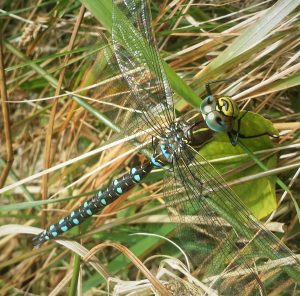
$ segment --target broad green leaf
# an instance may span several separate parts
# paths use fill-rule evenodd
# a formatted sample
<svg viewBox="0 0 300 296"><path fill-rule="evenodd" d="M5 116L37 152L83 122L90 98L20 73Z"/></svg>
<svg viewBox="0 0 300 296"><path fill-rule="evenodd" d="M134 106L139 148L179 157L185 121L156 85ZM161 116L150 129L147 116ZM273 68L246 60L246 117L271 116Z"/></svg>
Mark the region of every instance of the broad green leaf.
<svg viewBox="0 0 300 296"><path fill-rule="evenodd" d="M258 180L254 180L240 185L235 186L232 188L258 219L262 218L269 214L276 208L275 179L271 177L265 177ZM220 134L215 137L215 139L203 147L200 152L205 157L209 160L231 156L237 155L236 156L245 154L244 150L238 145L234 147L230 142L226 134ZM248 113L243 117L241 133L246 136L250 136L266 132L276 135L277 131L273 126L271 122L258 114L250 112L246 112ZM257 138L247 139L240 139L253 152L274 147L268 136L262 136ZM240 168L245 162L250 160L249 156L245 161L245 157L219 162L213 166L222 172L232 169ZM230 177L227 181L234 179L255 174L262 171L258 166L252 166ZM274 155L263 161L268 168L275 168L277 161Z"/></svg>

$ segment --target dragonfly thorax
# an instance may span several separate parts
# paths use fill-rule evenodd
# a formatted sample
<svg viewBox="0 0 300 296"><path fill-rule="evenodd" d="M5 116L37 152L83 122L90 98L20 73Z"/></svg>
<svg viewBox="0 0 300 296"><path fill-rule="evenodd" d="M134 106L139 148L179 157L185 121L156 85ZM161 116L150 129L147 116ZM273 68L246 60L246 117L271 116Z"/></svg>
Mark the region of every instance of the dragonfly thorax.
<svg viewBox="0 0 300 296"><path fill-rule="evenodd" d="M168 164L173 162L174 155L182 150L189 142L189 127L182 122L177 121L171 124L166 132L163 136L158 139L155 149L155 153L154 155L155 159L159 160L163 164Z"/></svg>

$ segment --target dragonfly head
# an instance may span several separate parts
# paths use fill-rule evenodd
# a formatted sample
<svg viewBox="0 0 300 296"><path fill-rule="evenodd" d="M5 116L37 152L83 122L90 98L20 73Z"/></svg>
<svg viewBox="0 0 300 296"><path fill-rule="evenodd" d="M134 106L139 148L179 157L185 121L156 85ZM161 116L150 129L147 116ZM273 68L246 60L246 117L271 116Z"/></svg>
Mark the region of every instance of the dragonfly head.
<svg viewBox="0 0 300 296"><path fill-rule="evenodd" d="M237 104L233 101L231 97L225 96L218 96L208 95L202 102L200 106L200 110L207 125L211 130L218 132L230 132L233 128L233 124L235 120L239 115L239 110Z"/></svg>

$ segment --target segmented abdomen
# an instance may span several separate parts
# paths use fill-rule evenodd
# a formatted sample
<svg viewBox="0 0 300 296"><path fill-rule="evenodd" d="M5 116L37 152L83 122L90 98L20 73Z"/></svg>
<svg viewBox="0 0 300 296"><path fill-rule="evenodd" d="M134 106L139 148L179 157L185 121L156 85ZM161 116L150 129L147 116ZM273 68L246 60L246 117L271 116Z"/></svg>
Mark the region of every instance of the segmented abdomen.
<svg viewBox="0 0 300 296"><path fill-rule="evenodd" d="M131 189L134 185L138 183L149 173L155 165L152 160L140 166L132 168L130 172L115 180L103 191L100 190L96 195L87 201L84 202L78 209L73 211L70 215L62 219L57 223L52 225L48 228L33 238L33 245L38 247L46 241L55 238L59 235L67 231L73 227L80 224L87 218L97 213L107 205L111 203L116 200L119 196Z"/></svg>

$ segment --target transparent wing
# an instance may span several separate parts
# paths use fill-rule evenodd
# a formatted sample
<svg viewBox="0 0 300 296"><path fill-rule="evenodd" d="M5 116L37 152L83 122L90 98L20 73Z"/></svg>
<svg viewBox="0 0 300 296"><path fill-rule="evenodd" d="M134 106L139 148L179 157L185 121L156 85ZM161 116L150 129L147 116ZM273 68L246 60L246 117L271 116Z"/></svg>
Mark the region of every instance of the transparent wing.
<svg viewBox="0 0 300 296"><path fill-rule="evenodd" d="M136 108L134 110L131 105L127 103L130 99L132 95L127 82L126 82L117 65L115 57L110 44L106 43L106 47L101 50L96 58L95 63L98 67L94 70L99 77L98 80L101 81L93 86L93 99L90 99L95 109L97 110L120 128L120 132L119 136L121 138L142 132L155 136L157 134L152 131L147 133L148 126L142 120L138 120L139 117L133 115L142 113L142 111Z"/></svg>
<svg viewBox="0 0 300 296"><path fill-rule="evenodd" d="M149 117L144 109L148 109L146 107L147 101L152 100L149 96L145 98L145 102L142 106L136 103L136 94L133 92L119 68L115 53L112 47L108 45L105 50L104 54L106 65L102 75L102 82L98 92L98 100L102 102L106 102L105 114L122 129L122 134L129 135L135 134L143 131L147 134L154 137L161 134L162 129L161 120L157 119L160 116L153 117ZM136 85L136 89L142 86ZM153 113L148 110L147 112Z"/></svg>
<svg viewBox="0 0 300 296"><path fill-rule="evenodd" d="M150 18L150 11L147 5L147 1L140 0L126 1L119 1L115 0L113 7L113 13L112 36L113 51L119 67L124 79L127 83L130 91L130 97L126 103L133 109L140 110L135 115L143 120L149 128L156 126L161 127L156 129L157 134L161 134L162 130L168 127L175 119L175 115L173 107L173 101L171 89L164 70L163 64L158 52L151 29Z"/></svg>
<svg viewBox="0 0 300 296"><path fill-rule="evenodd" d="M291 280L300 283L300 264L298 258L275 236L256 220L239 200L235 193L231 190L217 171L200 155L189 146L180 155L175 155L173 172L167 172L172 180L164 192L169 202L169 210L173 220L180 223L180 230L178 234L183 247L191 257L191 261L200 273L216 288L224 295L259 295L264 294L264 290L268 290L267 284L270 277L276 277L276 282Z"/></svg>

